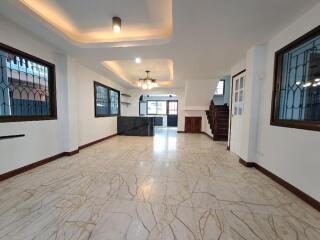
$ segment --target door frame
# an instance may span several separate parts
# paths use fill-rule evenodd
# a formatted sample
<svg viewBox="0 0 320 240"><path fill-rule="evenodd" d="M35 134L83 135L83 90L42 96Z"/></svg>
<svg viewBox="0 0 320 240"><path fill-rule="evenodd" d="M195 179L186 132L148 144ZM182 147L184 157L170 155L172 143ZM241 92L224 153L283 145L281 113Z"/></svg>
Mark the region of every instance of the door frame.
<svg viewBox="0 0 320 240"><path fill-rule="evenodd" d="M229 133L228 140L227 149L230 150L231 144L232 125L232 117L233 101L233 92L234 94L233 87L233 83L235 78L242 74L246 72L246 69L243 69L243 70L239 72L232 76L231 81L231 89L230 100L229 117Z"/></svg>
<svg viewBox="0 0 320 240"><path fill-rule="evenodd" d="M179 116L178 111L179 111L178 100L167 100L167 127L168 125L168 116L176 116L177 118L177 128L178 126L178 118L179 118L178 114ZM177 104L177 114L169 114L169 102L176 102Z"/></svg>
<svg viewBox="0 0 320 240"><path fill-rule="evenodd" d="M167 115L177 115L178 117L178 100L167 100ZM169 102L177 102L177 114L169 114Z"/></svg>

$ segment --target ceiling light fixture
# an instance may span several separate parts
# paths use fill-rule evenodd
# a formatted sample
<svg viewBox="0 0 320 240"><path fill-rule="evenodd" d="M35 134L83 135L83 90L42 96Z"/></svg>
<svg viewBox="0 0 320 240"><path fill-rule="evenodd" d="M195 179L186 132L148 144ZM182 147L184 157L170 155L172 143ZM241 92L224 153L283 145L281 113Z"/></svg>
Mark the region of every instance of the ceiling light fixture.
<svg viewBox="0 0 320 240"><path fill-rule="evenodd" d="M156 81L156 79L154 79L149 76L150 72L150 71L147 70L146 72L147 76L146 78L140 78L138 84L139 87L143 87L141 88L145 90L148 89L149 89L149 90L155 87L158 87L158 85Z"/></svg>
<svg viewBox="0 0 320 240"><path fill-rule="evenodd" d="M311 82L307 82L303 84L303 87L306 88L312 85L312 83Z"/></svg>
<svg viewBox="0 0 320 240"><path fill-rule="evenodd" d="M118 33L121 31L121 19L118 17L113 17L112 20L112 24L113 32Z"/></svg>
<svg viewBox="0 0 320 240"><path fill-rule="evenodd" d="M140 64L142 61L140 57L136 57L135 59L135 63Z"/></svg>

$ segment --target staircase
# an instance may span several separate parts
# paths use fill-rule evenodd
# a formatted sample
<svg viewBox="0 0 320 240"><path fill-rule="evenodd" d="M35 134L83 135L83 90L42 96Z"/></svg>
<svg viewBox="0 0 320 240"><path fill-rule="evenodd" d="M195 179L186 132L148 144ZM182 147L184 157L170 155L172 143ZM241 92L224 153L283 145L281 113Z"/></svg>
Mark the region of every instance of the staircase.
<svg viewBox="0 0 320 240"><path fill-rule="evenodd" d="M219 106L214 105L213 101L211 101L210 105L209 110L206 111L207 118L213 135L213 140L218 141L227 141L228 137L228 131L229 111L229 107L225 105Z"/></svg>

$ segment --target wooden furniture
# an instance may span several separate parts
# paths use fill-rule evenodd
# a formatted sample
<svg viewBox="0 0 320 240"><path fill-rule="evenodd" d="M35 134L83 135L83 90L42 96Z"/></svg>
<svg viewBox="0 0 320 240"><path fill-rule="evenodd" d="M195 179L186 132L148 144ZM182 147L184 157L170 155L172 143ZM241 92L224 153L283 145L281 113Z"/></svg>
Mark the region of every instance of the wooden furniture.
<svg viewBox="0 0 320 240"><path fill-rule="evenodd" d="M201 125L202 117L185 117L185 133L201 133Z"/></svg>
<svg viewBox="0 0 320 240"><path fill-rule="evenodd" d="M227 141L228 137L228 131L229 111L229 107L225 105L214 105L213 101L212 100L209 108L210 109L206 111L207 118L213 135L213 139L217 141Z"/></svg>

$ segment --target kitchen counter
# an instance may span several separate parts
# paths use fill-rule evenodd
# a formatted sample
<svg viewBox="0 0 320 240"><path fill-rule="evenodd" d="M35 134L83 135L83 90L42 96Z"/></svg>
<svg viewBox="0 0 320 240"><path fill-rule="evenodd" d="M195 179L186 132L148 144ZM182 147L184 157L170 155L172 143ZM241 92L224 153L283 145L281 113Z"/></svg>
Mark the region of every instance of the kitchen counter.
<svg viewBox="0 0 320 240"><path fill-rule="evenodd" d="M117 129L118 135L137 136L153 136L154 134L154 128L155 118L153 117L130 116L129 116L119 116L117 120Z"/></svg>

